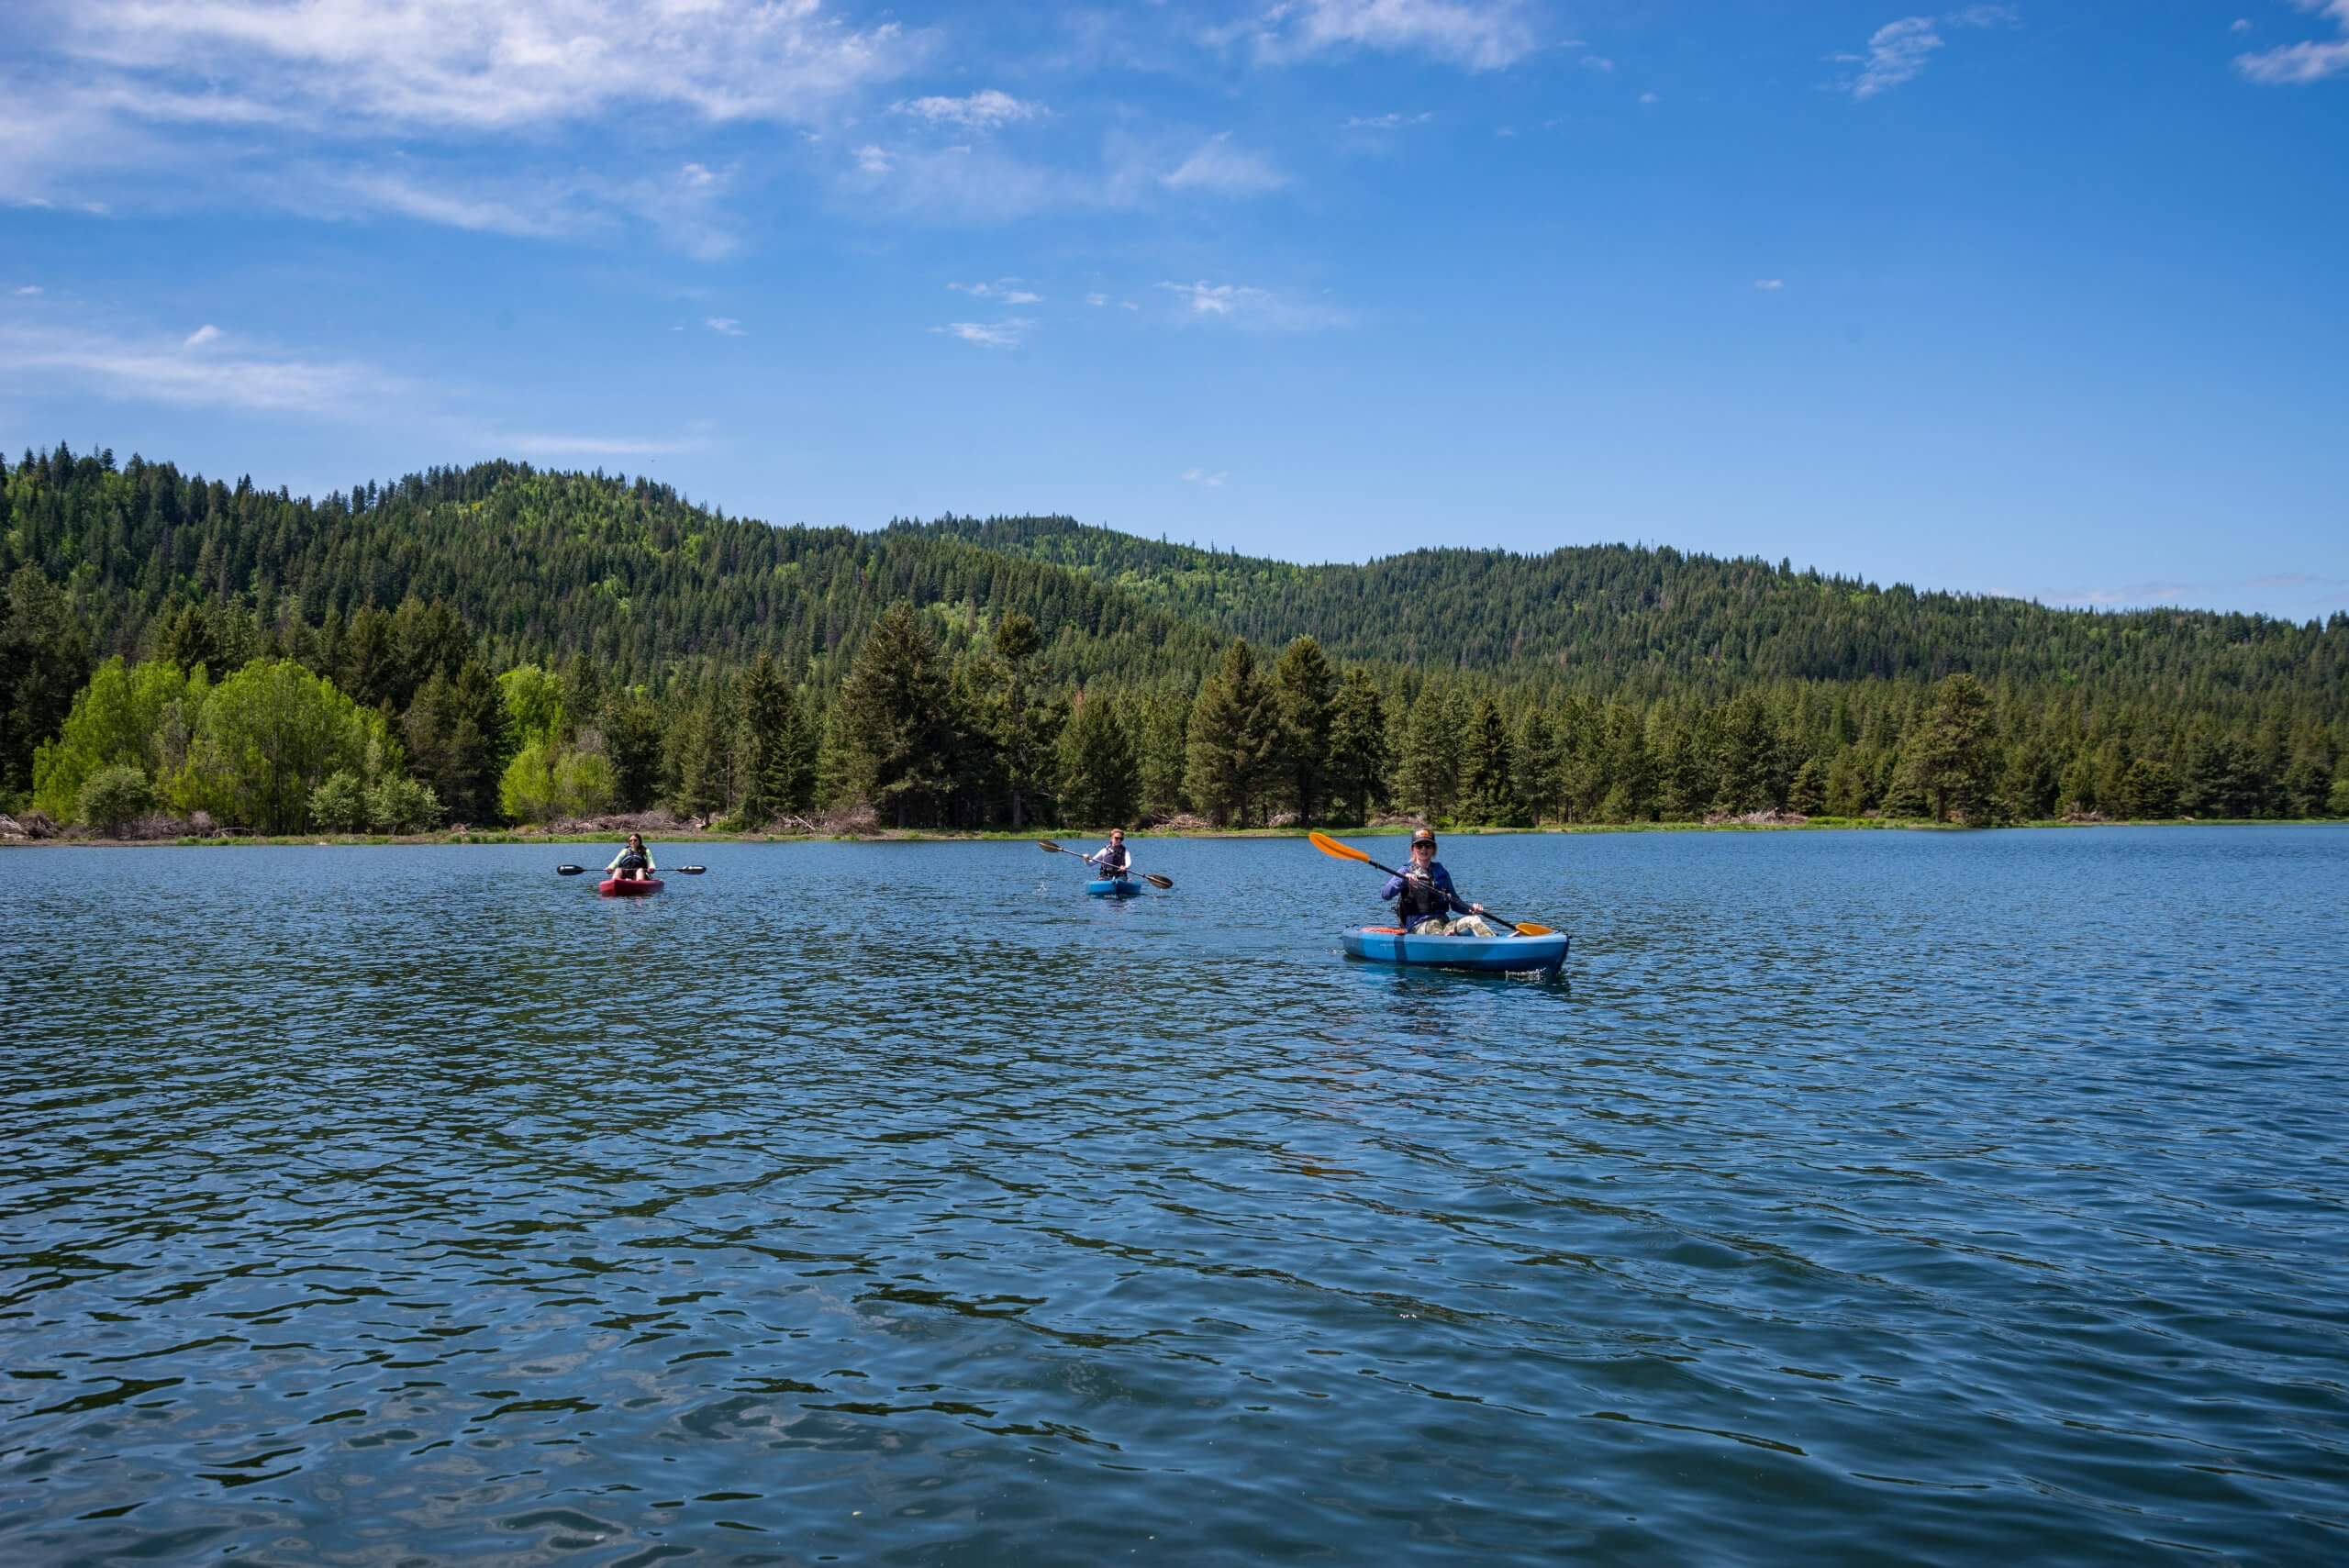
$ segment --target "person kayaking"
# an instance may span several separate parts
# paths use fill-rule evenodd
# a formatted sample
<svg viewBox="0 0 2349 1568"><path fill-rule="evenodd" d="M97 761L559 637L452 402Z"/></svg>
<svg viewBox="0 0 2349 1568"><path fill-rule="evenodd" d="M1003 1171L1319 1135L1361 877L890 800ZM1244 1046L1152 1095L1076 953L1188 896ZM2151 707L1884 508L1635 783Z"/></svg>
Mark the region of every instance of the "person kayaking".
<svg viewBox="0 0 2349 1568"><path fill-rule="evenodd" d="M645 880L657 872L650 851L640 832L629 832L624 847L606 869L622 880Z"/></svg>
<svg viewBox="0 0 2349 1568"><path fill-rule="evenodd" d="M1460 900L1446 869L1435 859L1436 840L1432 831L1422 827L1413 834L1406 871L1389 878L1380 897L1396 902L1399 924L1407 933L1421 935L1469 935L1490 938L1497 934L1483 917L1484 906ZM1456 910L1461 918L1451 917Z"/></svg>
<svg viewBox="0 0 2349 1568"><path fill-rule="evenodd" d="M1130 873L1130 861L1122 828L1110 829L1108 844L1098 852L1082 857L1085 862L1098 867L1105 880L1125 880Z"/></svg>

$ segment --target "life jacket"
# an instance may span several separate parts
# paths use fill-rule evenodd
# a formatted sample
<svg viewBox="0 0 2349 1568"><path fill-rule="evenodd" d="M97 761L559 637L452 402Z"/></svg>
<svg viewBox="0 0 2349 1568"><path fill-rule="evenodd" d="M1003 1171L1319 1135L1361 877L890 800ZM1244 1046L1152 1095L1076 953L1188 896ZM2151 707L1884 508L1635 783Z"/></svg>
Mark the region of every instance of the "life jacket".
<svg viewBox="0 0 2349 1568"><path fill-rule="evenodd" d="M1106 847L1096 862L1104 878L1116 879L1122 877L1130 862L1128 850L1121 844L1112 844Z"/></svg>
<svg viewBox="0 0 2349 1568"><path fill-rule="evenodd" d="M618 859L616 870L643 872L648 867L649 862L647 854L640 851L627 851Z"/></svg>
<svg viewBox="0 0 2349 1568"><path fill-rule="evenodd" d="M1397 905L1400 923L1407 930L1424 918L1450 916L1452 897L1432 882L1432 865L1428 879L1406 877Z"/></svg>

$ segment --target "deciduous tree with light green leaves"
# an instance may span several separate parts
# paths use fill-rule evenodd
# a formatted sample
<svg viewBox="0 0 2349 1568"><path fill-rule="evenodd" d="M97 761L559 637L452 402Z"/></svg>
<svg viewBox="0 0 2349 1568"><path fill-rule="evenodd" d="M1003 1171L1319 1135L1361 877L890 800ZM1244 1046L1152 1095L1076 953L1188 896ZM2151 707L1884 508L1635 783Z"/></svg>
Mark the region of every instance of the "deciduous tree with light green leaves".
<svg viewBox="0 0 2349 1568"><path fill-rule="evenodd" d="M223 821L245 824L274 833L297 832L308 828L311 792L338 770L367 774L371 753L396 769L400 756L379 716L360 706L329 682L290 661L256 660L214 687L202 707L184 775L174 791L177 805L206 810Z"/></svg>
<svg viewBox="0 0 2349 1568"><path fill-rule="evenodd" d="M211 688L200 671L192 675L173 664L153 660L131 667L117 656L102 664L74 699L59 736L36 749L33 766L33 805L60 820L76 820L83 784L98 771L112 766L132 766L168 787L184 760L185 741ZM169 742L161 751L179 751L179 755L159 754L159 737Z"/></svg>

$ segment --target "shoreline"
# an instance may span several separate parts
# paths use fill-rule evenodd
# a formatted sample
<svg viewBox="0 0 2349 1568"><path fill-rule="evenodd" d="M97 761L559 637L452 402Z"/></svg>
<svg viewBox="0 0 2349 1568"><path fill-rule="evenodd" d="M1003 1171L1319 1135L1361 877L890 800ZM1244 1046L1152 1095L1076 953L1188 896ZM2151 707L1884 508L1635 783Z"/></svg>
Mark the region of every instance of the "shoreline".
<svg viewBox="0 0 2349 1568"><path fill-rule="evenodd" d="M1682 822L1547 825L1536 828L1452 828L1440 830L1442 838L1467 838L1628 833L1756 833L1831 831L2000 832L2012 830L2133 827L2254 827L2335 825L2335 818L2212 818L2110 819L2098 821L2035 820L1980 828L1921 818L1816 818L1796 823ZM82 848L119 850L173 848L523 845L610 844L622 833L549 833L524 829L401 834L231 835L143 840L63 838L0 840L0 850ZM1057 833L1075 839L1099 838L1105 831L1056 828L1040 831L893 829L866 834L780 834L686 830L653 835L658 844L745 844L1032 842ZM1345 839L1404 838L1414 829L1405 825L1374 828L1308 829L1301 827L1180 830L1164 832L1130 831L1129 838L1138 840L1297 840L1317 830Z"/></svg>

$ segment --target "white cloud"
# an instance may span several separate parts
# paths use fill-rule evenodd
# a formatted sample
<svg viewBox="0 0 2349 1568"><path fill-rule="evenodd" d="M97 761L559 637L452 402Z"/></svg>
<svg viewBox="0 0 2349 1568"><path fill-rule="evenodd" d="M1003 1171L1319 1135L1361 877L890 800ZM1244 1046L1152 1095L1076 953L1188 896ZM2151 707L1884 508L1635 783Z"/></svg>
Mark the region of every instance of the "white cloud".
<svg viewBox="0 0 2349 1568"><path fill-rule="evenodd" d="M2238 17L2231 25L2229 31L2239 34L2253 31L2253 25L2248 18Z"/></svg>
<svg viewBox="0 0 2349 1568"><path fill-rule="evenodd" d="M1859 71L1843 85L1855 99L1867 99L1911 80L1923 70L1934 52L1944 47L1941 28L1982 28L2015 22L2016 12L2004 5L1976 5L1939 17L1913 16L1887 23L1871 36L1865 56L1837 55L1838 61L1858 65Z"/></svg>
<svg viewBox="0 0 2349 1568"><path fill-rule="evenodd" d="M708 317L704 319L705 326L712 331L725 336L739 337L746 335L740 319L725 317Z"/></svg>
<svg viewBox="0 0 2349 1568"><path fill-rule="evenodd" d="M877 145L868 144L855 149L853 155L860 172L871 175L885 175L893 170L894 161L890 153Z"/></svg>
<svg viewBox="0 0 2349 1568"><path fill-rule="evenodd" d="M189 349L204 346L219 339L223 335L217 326L207 323L200 327L184 339L182 347Z"/></svg>
<svg viewBox="0 0 2349 1568"><path fill-rule="evenodd" d="M1753 284L1754 289L1768 292L1781 291L1785 286L1785 281L1780 278L1756 278Z"/></svg>
<svg viewBox="0 0 2349 1568"><path fill-rule="evenodd" d="M1583 68L1600 72L1612 72L1616 68L1616 62L1610 58L1595 55L1587 55L1581 58L1578 62Z"/></svg>
<svg viewBox="0 0 2349 1568"><path fill-rule="evenodd" d="M1041 303L1043 295L1019 286L1017 281L1007 279L992 284L983 282L969 284L951 282L946 285L950 290L965 294L976 298L993 298L1013 306Z"/></svg>
<svg viewBox="0 0 2349 1568"><path fill-rule="evenodd" d="M962 97L927 96L893 104L892 112L922 119L931 124L951 124L983 131L994 129L1003 125L1037 117L1048 112L1039 104L1019 100L993 88Z"/></svg>
<svg viewBox="0 0 2349 1568"><path fill-rule="evenodd" d="M19 374L36 377L44 389L67 383L106 398L273 414L355 416L411 394L404 384L366 364L254 350L195 355L184 352L188 343L164 336L130 336L93 328L45 328L35 330L0 330L0 384Z"/></svg>
<svg viewBox="0 0 2349 1568"><path fill-rule="evenodd" d="M1019 348L1036 324L1031 318L1013 317L991 323L956 322L930 328L931 332L950 336L964 342L989 349Z"/></svg>
<svg viewBox="0 0 2349 1568"><path fill-rule="evenodd" d="M1108 302L1108 297L1106 294L1096 292L1085 295L1085 303L1090 306L1098 307L1105 306Z"/></svg>
<svg viewBox="0 0 2349 1568"><path fill-rule="evenodd" d="M1155 286L1182 301L1184 319L1221 322L1275 330L1308 330L1349 325L1352 319L1345 312L1325 304L1291 301L1261 287L1199 281L1191 283L1162 282Z"/></svg>
<svg viewBox="0 0 2349 1568"><path fill-rule="evenodd" d="M1651 91L1642 93L1639 95L1638 102L1643 105L1653 105L1658 102L1658 95Z"/></svg>
<svg viewBox="0 0 2349 1568"><path fill-rule="evenodd" d="M1403 128L1429 123L1434 118L1431 111L1407 116L1399 112L1392 111L1382 115L1371 117L1353 117L1344 122L1343 129L1390 132Z"/></svg>
<svg viewBox="0 0 2349 1568"><path fill-rule="evenodd" d="M1193 190L1225 195L1251 195L1268 193L1290 183L1264 155L1230 145L1229 131L1211 138L1170 172L1159 177L1161 184L1176 191Z"/></svg>
<svg viewBox="0 0 2349 1568"><path fill-rule="evenodd" d="M490 130L590 119L622 106L674 106L706 120L810 120L851 90L902 72L924 52L928 40L888 23L862 31L823 15L818 0L510 0L490 6L465 0L313 0L291 5L275 0L79 0L54 12L61 24L46 42L77 61L96 88L183 97L176 111L161 95L137 117L286 118L340 131L354 119L393 128Z"/></svg>
<svg viewBox="0 0 2349 1568"><path fill-rule="evenodd" d="M1478 72L1504 68L1534 50L1538 39L1520 0L1285 0L1264 10L1253 22L1209 37L1218 40L1244 36L1262 63L1281 64L1339 50L1365 49L1390 53L1420 53Z"/></svg>
<svg viewBox="0 0 2349 1568"><path fill-rule="evenodd" d="M1220 488L1228 477L1228 472L1217 472L1210 473L1199 468L1195 467L1186 471L1181 477L1186 482L1199 484L1208 488Z"/></svg>
<svg viewBox="0 0 2349 1568"><path fill-rule="evenodd" d="M2270 85L2304 85L2349 72L2349 0L2292 0L2297 8L2329 19L2343 36L2330 41L2307 41L2238 56L2233 64L2248 80Z"/></svg>
<svg viewBox="0 0 2349 1568"><path fill-rule="evenodd" d="M37 296L44 292L41 286L28 284L18 287L14 292L14 295L20 297Z"/></svg>

